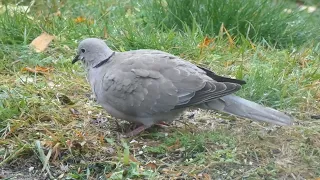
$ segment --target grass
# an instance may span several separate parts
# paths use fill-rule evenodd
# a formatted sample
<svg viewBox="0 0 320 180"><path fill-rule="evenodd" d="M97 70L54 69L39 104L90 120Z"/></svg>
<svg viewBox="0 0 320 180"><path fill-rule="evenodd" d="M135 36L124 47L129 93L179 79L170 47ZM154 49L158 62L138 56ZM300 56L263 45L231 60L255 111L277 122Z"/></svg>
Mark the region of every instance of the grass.
<svg viewBox="0 0 320 180"><path fill-rule="evenodd" d="M196 22L201 28L204 34L217 35L221 33L222 26L226 28L234 39L243 36L255 42L265 40L277 45L279 47L287 47L300 45L310 41L311 38L315 38L315 42L319 41L319 26L314 26L313 22L308 21L309 17L300 18L303 13L297 11L293 11L290 13L285 12L284 9L291 9L287 2L283 1L275 3L274 1L266 0L258 0L236 1L238 2L218 0L213 1L209 0L202 1L184 0L159 0L155 1L149 1L149 9L145 17L146 21L151 23L158 24L171 28L175 28L183 30L185 26L192 27Z"/></svg>
<svg viewBox="0 0 320 180"><path fill-rule="evenodd" d="M29 13L4 13L0 14L0 157L0 165L5 177L30 178L59 177L63 179L126 179L167 179L172 178L190 179L194 178L231 179L239 178L248 179L308 179L320 177L320 140L319 121L310 117L320 113L319 65L320 63L319 42L309 41L293 48L276 49L272 41L255 41L239 34L235 40L229 40L226 31L216 35L207 33L197 18L191 25L187 22L181 23L179 28L167 28L155 26L145 15L155 13L144 7L148 2L122 2L97 0L88 2L54 1L50 3L36 0ZM194 118L183 116L181 121L177 121L167 128L153 128L136 137L124 139L120 136L128 125L121 120L118 128L115 120L90 98L91 90L85 79L85 73L80 65L70 65L79 40L86 37L103 37L113 49L120 51L145 48L164 50L211 69L218 73L246 80L248 84L237 94L243 97L290 113L298 119L293 127L280 127L257 123L211 112L197 111ZM43 31L55 35L55 39L45 52L37 53L28 47L29 43ZM34 66L53 67L54 71L46 75L21 71L21 68ZM205 46L200 46L206 38L213 41ZM86 19L81 22L74 22L79 15ZM278 19L275 23L284 23Z"/></svg>

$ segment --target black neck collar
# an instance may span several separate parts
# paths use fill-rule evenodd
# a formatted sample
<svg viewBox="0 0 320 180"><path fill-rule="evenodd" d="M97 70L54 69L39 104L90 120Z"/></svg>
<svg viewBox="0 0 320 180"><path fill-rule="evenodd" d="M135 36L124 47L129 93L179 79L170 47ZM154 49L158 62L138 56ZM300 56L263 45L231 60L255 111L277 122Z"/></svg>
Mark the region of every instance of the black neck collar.
<svg viewBox="0 0 320 180"><path fill-rule="evenodd" d="M97 68L101 66L110 60L110 59L115 53L114 51L108 58L98 63L98 64L93 67L93 68Z"/></svg>

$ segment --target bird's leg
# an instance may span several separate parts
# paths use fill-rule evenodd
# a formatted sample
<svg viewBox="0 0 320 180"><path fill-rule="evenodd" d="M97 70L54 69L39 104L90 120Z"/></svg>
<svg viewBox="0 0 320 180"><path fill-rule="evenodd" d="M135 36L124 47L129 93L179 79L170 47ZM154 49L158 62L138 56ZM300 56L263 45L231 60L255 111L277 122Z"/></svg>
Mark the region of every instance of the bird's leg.
<svg viewBox="0 0 320 180"><path fill-rule="evenodd" d="M160 122L155 125L157 125L162 126L160 125L169 126L171 125L169 124L164 121L160 121Z"/></svg>
<svg viewBox="0 0 320 180"><path fill-rule="evenodd" d="M127 133L126 134L127 137L131 137L136 135L140 133L146 129L147 129L147 127L143 125L140 125L140 126L131 131Z"/></svg>

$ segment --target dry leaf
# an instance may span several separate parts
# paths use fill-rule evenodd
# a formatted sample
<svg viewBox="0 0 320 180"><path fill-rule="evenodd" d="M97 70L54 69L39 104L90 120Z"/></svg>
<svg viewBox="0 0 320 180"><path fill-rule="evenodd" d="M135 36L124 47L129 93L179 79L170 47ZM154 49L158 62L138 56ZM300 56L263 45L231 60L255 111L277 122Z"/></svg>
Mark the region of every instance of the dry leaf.
<svg viewBox="0 0 320 180"><path fill-rule="evenodd" d="M146 168L148 168L154 171L157 169L157 165L154 163L148 163L147 165L146 163Z"/></svg>
<svg viewBox="0 0 320 180"><path fill-rule="evenodd" d="M133 162L139 162L133 155L129 155L129 159Z"/></svg>
<svg viewBox="0 0 320 180"><path fill-rule="evenodd" d="M81 16L80 16L75 19L73 20L77 23L81 23L86 21L86 18L85 18Z"/></svg>
<svg viewBox="0 0 320 180"><path fill-rule="evenodd" d="M34 68L25 67L21 70L24 71L25 71L33 73L38 73L47 75L54 70L54 68L46 67L37 66L33 69Z"/></svg>
<svg viewBox="0 0 320 180"><path fill-rule="evenodd" d="M74 19L75 24L76 23L82 23L87 22L89 24L93 24L93 20L89 20L84 17L80 16Z"/></svg>
<svg viewBox="0 0 320 180"><path fill-rule="evenodd" d="M44 31L41 35L36 38L31 42L30 46L34 48L36 52L43 52L49 45L54 38L55 37L45 32Z"/></svg>
<svg viewBox="0 0 320 180"><path fill-rule="evenodd" d="M205 48L208 47L213 41L214 43L214 39L206 37L205 38L198 46L198 47L202 49L203 48Z"/></svg>
<svg viewBox="0 0 320 180"><path fill-rule="evenodd" d="M36 66L35 70L38 72L52 72L54 69L55 68L47 67Z"/></svg>

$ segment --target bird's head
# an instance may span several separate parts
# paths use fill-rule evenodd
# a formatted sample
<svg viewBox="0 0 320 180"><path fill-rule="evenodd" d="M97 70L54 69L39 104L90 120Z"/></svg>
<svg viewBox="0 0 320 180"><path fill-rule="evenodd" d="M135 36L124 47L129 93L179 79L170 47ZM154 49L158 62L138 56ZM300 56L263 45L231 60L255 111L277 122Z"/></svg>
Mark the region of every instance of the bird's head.
<svg viewBox="0 0 320 180"><path fill-rule="evenodd" d="M114 53L106 44L103 40L96 38L88 38L81 41L78 46L77 54L74 58L72 62L72 64L76 63L77 61L81 60L86 67L87 68L93 68L98 67L105 63L105 62L109 60Z"/></svg>

